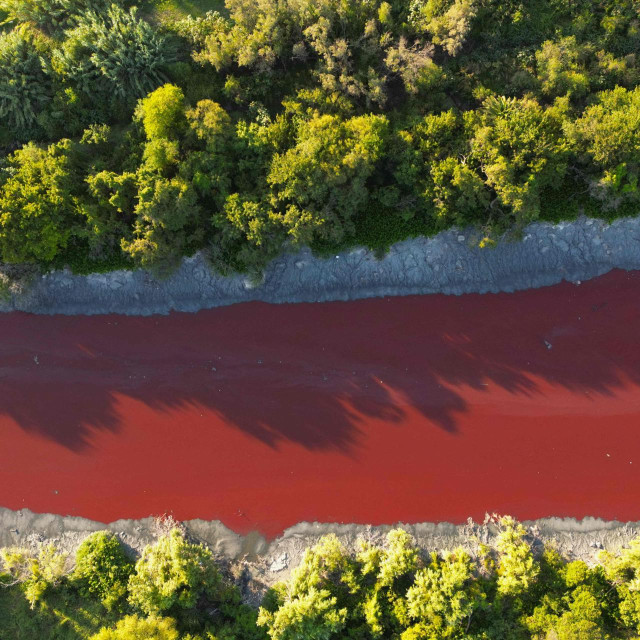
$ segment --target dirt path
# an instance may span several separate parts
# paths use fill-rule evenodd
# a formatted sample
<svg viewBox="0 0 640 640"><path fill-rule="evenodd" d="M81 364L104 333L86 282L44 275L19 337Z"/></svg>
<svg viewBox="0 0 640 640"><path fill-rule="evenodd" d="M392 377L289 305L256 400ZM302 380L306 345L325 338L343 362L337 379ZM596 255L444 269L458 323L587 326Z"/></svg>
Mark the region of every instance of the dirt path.
<svg viewBox="0 0 640 640"><path fill-rule="evenodd" d="M217 519L241 534L256 529L270 538L299 521L378 523L481 520L486 510L528 519L550 516L595 516L623 521L640 519L640 342L636 336L640 318L640 273L617 271L580 285L568 284L510 294L414 297L296 305L244 304L191 314L148 317L0 315L0 430L2 434L0 506L82 516L104 522L172 511L178 519Z"/></svg>

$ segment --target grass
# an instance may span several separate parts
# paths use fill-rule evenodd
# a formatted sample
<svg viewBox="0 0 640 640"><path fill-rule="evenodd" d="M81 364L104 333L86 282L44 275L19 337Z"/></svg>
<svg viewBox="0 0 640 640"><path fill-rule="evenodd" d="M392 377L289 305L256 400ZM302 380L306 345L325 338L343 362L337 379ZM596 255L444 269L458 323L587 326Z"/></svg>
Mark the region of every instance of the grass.
<svg viewBox="0 0 640 640"><path fill-rule="evenodd" d="M119 615L107 612L101 604L79 596L69 588L61 588L53 590L32 611L19 586L18 587L0 588L0 639L5 640L84 640L89 638L103 626L112 626Z"/></svg>
<svg viewBox="0 0 640 640"><path fill-rule="evenodd" d="M208 11L218 11L221 13L226 13L224 0L148 0L142 4L144 12L153 22L164 22L181 19L190 15L196 17L204 15Z"/></svg>

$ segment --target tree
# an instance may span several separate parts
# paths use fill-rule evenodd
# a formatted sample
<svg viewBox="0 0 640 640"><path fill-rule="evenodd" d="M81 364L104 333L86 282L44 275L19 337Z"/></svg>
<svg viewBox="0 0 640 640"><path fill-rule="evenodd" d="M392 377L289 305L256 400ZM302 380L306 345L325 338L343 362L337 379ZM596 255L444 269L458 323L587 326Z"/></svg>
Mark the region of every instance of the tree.
<svg viewBox="0 0 640 640"><path fill-rule="evenodd" d="M85 594L98 597L107 609L111 609L126 596L129 577L133 571L133 564L126 555L120 542L114 534L104 531L93 534L84 540L76 552L76 564L73 574L73 579L78 583Z"/></svg>
<svg viewBox="0 0 640 640"><path fill-rule="evenodd" d="M75 181L69 155L71 146L70 141L66 140L43 149L30 143L9 157L10 171L0 187L0 253L4 262L36 262L47 263L54 259L66 246L80 220L73 192Z"/></svg>
<svg viewBox="0 0 640 640"><path fill-rule="evenodd" d="M491 97L485 101L483 109L477 114L475 122L473 116L469 115L466 120L474 130L471 142L472 158L480 163L488 184L495 190L498 202L507 208L518 223L528 222L537 218L540 213L541 203L540 199L543 188L560 186L567 170L569 149L562 132L562 119L557 109L544 109L532 98L516 99Z"/></svg>
<svg viewBox="0 0 640 640"><path fill-rule="evenodd" d="M143 97L166 80L165 72L169 64L175 61L176 53L167 37L137 16L135 7L127 11L114 3L104 15L89 10L79 16L76 27L68 32L61 48L55 50L52 59L53 67L60 77L94 100L112 102L114 97L126 101Z"/></svg>
<svg viewBox="0 0 640 640"><path fill-rule="evenodd" d="M20 23L29 22L49 33L54 33L72 26L77 16L85 11L105 12L113 0L0 0L0 10L6 11L9 21Z"/></svg>
<svg viewBox="0 0 640 640"><path fill-rule="evenodd" d="M135 206L138 188L136 174L129 172L121 174L105 170L87 176L86 180L89 196L81 205L81 212L86 218L86 231L91 249L98 255L120 248L121 239L130 240L132 227L135 220Z"/></svg>
<svg viewBox="0 0 640 640"><path fill-rule="evenodd" d="M261 608L258 618L258 624L266 627L271 640L328 640L339 637L337 635L344 628L347 615L347 609L336 609L337 598L331 596L329 590L321 590L311 587L308 592L289 599L273 613Z"/></svg>
<svg viewBox="0 0 640 640"><path fill-rule="evenodd" d="M501 530L498 536L496 545L499 555L499 562L497 570L497 589L499 594L506 596L518 596L523 594L533 585L539 574L539 566L533 557L530 547L524 539L527 533L523 526L510 517L505 517L500 520Z"/></svg>
<svg viewBox="0 0 640 640"><path fill-rule="evenodd" d="M458 637L461 631L468 629L472 615L477 605L478 594L473 593L470 587L474 567L470 556L459 548L455 553L446 552L440 557L434 552L431 557L431 564L417 572L414 584L407 592L408 613L422 631L429 633L427 637L444 638Z"/></svg>
<svg viewBox="0 0 640 640"><path fill-rule="evenodd" d="M0 33L0 122L5 126L13 129L17 138L21 139L33 132L38 114L45 108L52 95L52 86L51 77L44 59L48 56L49 47L44 37L26 24L6 33Z"/></svg>
<svg viewBox="0 0 640 640"><path fill-rule="evenodd" d="M345 121L335 116L323 115L299 126L296 145L284 153L275 155L267 180L272 190L271 204L281 216L290 238L299 244L311 242L315 238L324 238L338 243L353 234L353 217L366 206L369 196L367 181L374 172L377 162L382 156L388 129L388 120L383 116L360 116Z"/></svg>
<svg viewBox="0 0 640 640"><path fill-rule="evenodd" d="M155 545L145 547L129 580L129 600L131 604L147 614L161 614L182 609L193 609L202 596L215 601L221 593L221 578L215 566L211 552L201 545L189 543L178 529L174 529L167 535L160 537Z"/></svg>
<svg viewBox="0 0 640 640"><path fill-rule="evenodd" d="M640 633L640 537L631 541L628 548L623 549L617 556L605 551L599 553L599 559L603 566L606 578L617 591L620 599L619 609L621 618L626 627L635 630Z"/></svg>
<svg viewBox="0 0 640 640"><path fill-rule="evenodd" d="M584 47L580 47L577 42L575 36L569 36L556 41L545 41L536 53L537 76L541 83L542 92L548 96L555 97L569 94L572 97L581 97L589 91L589 77L580 63L584 53Z"/></svg>
<svg viewBox="0 0 640 640"><path fill-rule="evenodd" d="M455 55L460 51L471 28L472 22L476 15L478 0L418 0L411 3L411 20L418 28L425 31L431 35L434 43L442 46L449 55Z"/></svg>
<svg viewBox="0 0 640 640"><path fill-rule="evenodd" d="M58 553L54 545L50 544L40 548L36 554L27 549L15 548L0 549L0 560L4 569L9 575L12 584L23 584L25 595L32 609L41 599L49 588L57 586L65 575L67 571L67 557L63 554Z"/></svg>
<svg viewBox="0 0 640 640"><path fill-rule="evenodd" d="M201 208L198 204L197 197L192 185L178 177L167 179L143 172L138 175L138 201L134 209L135 220L132 239L122 238L121 243L122 250L128 254L142 267L154 269L161 273L165 273L177 264L183 255L201 247L205 231Z"/></svg>
<svg viewBox="0 0 640 640"><path fill-rule="evenodd" d="M139 102L136 112L137 117L141 120L148 140L167 139L174 139L180 136L186 125L184 110L184 94L180 88L172 84L165 84L152 92Z"/></svg>
<svg viewBox="0 0 640 640"><path fill-rule="evenodd" d="M616 208L625 200L637 201L640 193L638 182L640 175L640 87L631 91L618 87L612 90L600 93L596 103L586 109L581 117L572 125L567 126L568 133L573 142L586 157L591 167L591 189L607 208Z"/></svg>
<svg viewBox="0 0 640 640"><path fill-rule="evenodd" d="M89 640L179 640L179 633L176 628L174 619L169 618L153 617L145 618L133 615L129 615L118 621L114 628L103 628L97 633L92 636Z"/></svg>

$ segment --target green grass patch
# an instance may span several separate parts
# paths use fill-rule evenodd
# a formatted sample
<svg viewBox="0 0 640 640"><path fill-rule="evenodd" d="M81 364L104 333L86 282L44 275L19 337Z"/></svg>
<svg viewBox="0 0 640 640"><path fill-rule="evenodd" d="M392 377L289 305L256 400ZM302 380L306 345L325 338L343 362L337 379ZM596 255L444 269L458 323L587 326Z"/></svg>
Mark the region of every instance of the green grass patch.
<svg viewBox="0 0 640 640"><path fill-rule="evenodd" d="M144 13L150 21L161 23L168 22L185 18L190 15L196 17L202 16L209 11L218 11L221 13L226 13L224 0L148 0L144 3L141 3L141 7Z"/></svg>
<svg viewBox="0 0 640 640"><path fill-rule="evenodd" d="M52 591L32 611L19 585L8 588L0 588L0 639L5 640L84 640L92 636L103 626L115 623L120 614L110 614L99 602L81 598L70 588L63 587Z"/></svg>

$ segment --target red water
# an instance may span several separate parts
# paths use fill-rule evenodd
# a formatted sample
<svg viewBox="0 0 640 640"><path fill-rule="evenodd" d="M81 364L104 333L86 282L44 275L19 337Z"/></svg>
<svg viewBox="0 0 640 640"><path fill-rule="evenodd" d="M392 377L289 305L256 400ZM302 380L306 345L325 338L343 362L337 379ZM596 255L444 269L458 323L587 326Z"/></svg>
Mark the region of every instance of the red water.
<svg viewBox="0 0 640 640"><path fill-rule="evenodd" d="M481 519L486 511L511 514L522 519L556 515L640 520L640 273L615 272L581 285L567 284L514 294L413 297L302 305L245 304L196 313L143 318L116 316L71 317L0 313L0 506L76 515L104 521L172 512L177 519L219 519L240 533L256 529L271 537L300 520L371 523Z"/></svg>

